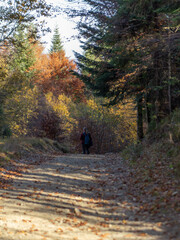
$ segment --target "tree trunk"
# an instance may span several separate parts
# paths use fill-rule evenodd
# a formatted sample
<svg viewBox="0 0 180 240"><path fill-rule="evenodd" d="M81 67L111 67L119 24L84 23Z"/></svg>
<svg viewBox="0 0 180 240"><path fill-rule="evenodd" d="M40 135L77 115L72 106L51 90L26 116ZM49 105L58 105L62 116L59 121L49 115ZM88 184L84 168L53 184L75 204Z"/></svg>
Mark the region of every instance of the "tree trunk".
<svg viewBox="0 0 180 240"><path fill-rule="evenodd" d="M170 23L169 16L167 16L168 18L168 26L169 24L168 29L168 98L169 102L168 100L169 104L169 113L173 112L172 111L171 95L171 70L172 72L171 67L171 53L170 40L171 42L170 37L170 33L171 35L170 30L171 32L170 27Z"/></svg>
<svg viewBox="0 0 180 240"><path fill-rule="evenodd" d="M142 99L142 95L140 95L139 97L138 95L137 102L137 132L138 140L140 141L142 140L144 136L143 129L143 110Z"/></svg>
<svg viewBox="0 0 180 240"><path fill-rule="evenodd" d="M146 104L145 102L146 109L146 116L148 128L148 131L150 126L151 120L151 115L152 113L151 112L152 110L149 104L150 104L150 100L149 93L146 93Z"/></svg>

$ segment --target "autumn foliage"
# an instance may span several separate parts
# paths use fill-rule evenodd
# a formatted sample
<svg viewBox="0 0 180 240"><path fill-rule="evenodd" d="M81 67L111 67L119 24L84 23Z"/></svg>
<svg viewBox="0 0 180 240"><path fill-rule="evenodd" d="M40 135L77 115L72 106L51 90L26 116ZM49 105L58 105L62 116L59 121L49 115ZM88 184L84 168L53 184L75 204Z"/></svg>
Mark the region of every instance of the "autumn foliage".
<svg viewBox="0 0 180 240"><path fill-rule="evenodd" d="M84 98L84 85L82 81L77 78L73 75L72 71L76 70L76 66L74 62L66 57L65 54L64 50L62 50L58 52L53 52L49 54L43 54L43 48L37 44L36 49L37 49L36 53L36 57L37 61L33 67L35 69L36 73L35 72L34 82L37 83L44 93L52 92L57 98L60 94L64 94L67 96L72 97L73 100L83 100Z"/></svg>
<svg viewBox="0 0 180 240"><path fill-rule="evenodd" d="M131 118L131 124L125 116L132 115L134 111L132 107L127 110L121 105L109 108L102 106L108 102L101 99L97 99L93 97L91 92L87 89L82 81L74 73L77 69L76 65L73 61L66 57L64 50L62 49L48 53L44 53L44 47L38 42L32 41L32 38L28 38L29 34L28 31L24 31L20 28L15 37L16 40L9 49L5 49L5 53L0 52L0 67L0 93L6 93L0 106L0 135L3 135L5 129L10 129L13 136L18 137L26 136L27 137L49 138L61 142L66 142L77 152L81 151L79 136L85 125L92 134L94 146L91 149L91 153L103 153L109 151L117 151L131 142L136 138L136 123L134 118ZM10 55L12 56L11 61L8 60Z"/></svg>

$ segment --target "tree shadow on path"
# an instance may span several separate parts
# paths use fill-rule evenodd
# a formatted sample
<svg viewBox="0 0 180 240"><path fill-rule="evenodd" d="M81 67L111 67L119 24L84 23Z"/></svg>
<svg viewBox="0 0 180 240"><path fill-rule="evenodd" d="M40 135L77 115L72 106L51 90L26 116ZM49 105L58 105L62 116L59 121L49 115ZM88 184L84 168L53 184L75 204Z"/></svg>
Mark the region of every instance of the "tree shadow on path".
<svg viewBox="0 0 180 240"><path fill-rule="evenodd" d="M148 216L141 216L137 214L140 204L133 202L132 197L127 195L126 187L121 180L121 176L127 174L125 171L116 169L112 170L113 166L101 155L64 155L55 158L48 162L43 163L40 165L35 165L26 171L20 176L15 178L12 189L0 190L0 194L4 200L2 203L4 210L4 215L17 214L20 215L26 214L32 218L46 219L52 221L56 224L59 222L58 217L61 217L61 223L66 224L72 227L77 227L79 222L79 227L89 225L88 230L96 234L101 231L102 233L107 234L107 239L154 239L158 240L177 239L166 235L163 224L160 224L158 219L152 219ZM8 214L5 213L8 208ZM86 231L80 229L79 231Z"/></svg>

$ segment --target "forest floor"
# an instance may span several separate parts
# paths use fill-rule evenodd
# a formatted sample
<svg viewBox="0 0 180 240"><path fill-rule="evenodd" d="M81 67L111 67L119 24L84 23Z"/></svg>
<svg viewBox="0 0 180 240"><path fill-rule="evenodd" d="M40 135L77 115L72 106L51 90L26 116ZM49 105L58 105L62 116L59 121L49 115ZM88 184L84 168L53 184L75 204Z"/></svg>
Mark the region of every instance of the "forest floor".
<svg viewBox="0 0 180 240"><path fill-rule="evenodd" d="M138 186L135 186L136 180L131 168L118 156L109 154L105 155L94 155L66 154L59 156L32 156L21 160L16 166L16 170L10 169L1 169L0 210L0 239L5 240L95 240L137 240L141 239L150 240L176 240L180 239L180 214L167 211L154 212L153 210L147 212L144 208L146 202L151 200L143 199L143 196L138 195ZM175 197L178 192L173 192Z"/></svg>

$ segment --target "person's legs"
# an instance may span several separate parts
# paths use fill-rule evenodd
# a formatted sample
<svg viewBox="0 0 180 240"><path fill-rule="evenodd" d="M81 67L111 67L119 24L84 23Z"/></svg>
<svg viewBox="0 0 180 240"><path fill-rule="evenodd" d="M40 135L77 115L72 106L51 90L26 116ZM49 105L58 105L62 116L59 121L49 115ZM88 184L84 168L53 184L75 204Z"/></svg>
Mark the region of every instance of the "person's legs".
<svg viewBox="0 0 180 240"><path fill-rule="evenodd" d="M89 145L87 144L85 145L86 153L89 154L90 153L89 150Z"/></svg>
<svg viewBox="0 0 180 240"><path fill-rule="evenodd" d="M82 144L83 155L84 153L85 155L86 151L85 144Z"/></svg>
<svg viewBox="0 0 180 240"><path fill-rule="evenodd" d="M91 153L89 151L89 146L87 146L87 154Z"/></svg>

